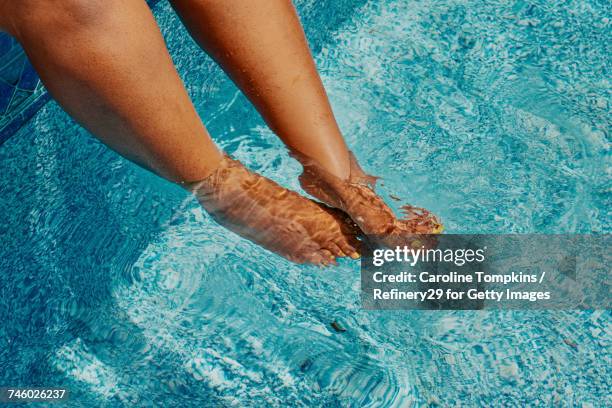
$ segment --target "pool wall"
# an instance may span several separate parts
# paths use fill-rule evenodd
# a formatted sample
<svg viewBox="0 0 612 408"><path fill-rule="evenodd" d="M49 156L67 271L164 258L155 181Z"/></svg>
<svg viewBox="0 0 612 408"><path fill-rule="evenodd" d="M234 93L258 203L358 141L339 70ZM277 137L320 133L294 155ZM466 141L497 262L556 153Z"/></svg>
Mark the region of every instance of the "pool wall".
<svg viewBox="0 0 612 408"><path fill-rule="evenodd" d="M17 130L37 111L49 100L48 94L42 85L34 69L28 60L24 52L15 39L4 33L0 33L0 144L7 140Z"/></svg>

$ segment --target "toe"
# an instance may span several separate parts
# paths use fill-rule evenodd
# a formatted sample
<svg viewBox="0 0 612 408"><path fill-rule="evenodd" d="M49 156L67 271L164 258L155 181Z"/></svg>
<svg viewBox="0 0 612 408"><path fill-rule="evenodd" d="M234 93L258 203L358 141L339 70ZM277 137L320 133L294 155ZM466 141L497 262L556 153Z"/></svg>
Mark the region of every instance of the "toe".
<svg viewBox="0 0 612 408"><path fill-rule="evenodd" d="M338 243L331 242L328 246L328 250L336 257L345 257L348 255L346 254Z"/></svg>
<svg viewBox="0 0 612 408"><path fill-rule="evenodd" d="M284 257L291 262L301 265L311 263L311 258L300 255L285 255Z"/></svg>
<svg viewBox="0 0 612 408"><path fill-rule="evenodd" d="M336 264L336 260L335 257L332 252L326 249L322 249L320 252L323 258L323 265L327 266L331 264Z"/></svg>
<svg viewBox="0 0 612 408"><path fill-rule="evenodd" d="M306 262L311 264L314 265L323 265L324 263L325 258L324 257L321 253L317 252L306 257Z"/></svg>
<svg viewBox="0 0 612 408"><path fill-rule="evenodd" d="M359 253L357 249L360 246L358 245L359 241L354 237L347 237L347 239L340 242L339 245L343 252L353 259L355 259L359 258Z"/></svg>

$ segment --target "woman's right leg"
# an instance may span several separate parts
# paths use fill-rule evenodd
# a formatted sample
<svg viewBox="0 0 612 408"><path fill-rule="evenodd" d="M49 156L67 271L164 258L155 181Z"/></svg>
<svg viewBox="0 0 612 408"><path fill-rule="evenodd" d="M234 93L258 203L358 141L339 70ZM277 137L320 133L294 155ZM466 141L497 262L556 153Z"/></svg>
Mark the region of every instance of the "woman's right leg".
<svg viewBox="0 0 612 408"><path fill-rule="evenodd" d="M0 0L0 25L19 40L49 91L68 113L111 148L169 180L193 186L201 203L221 224L275 252L299 262L326 263L355 249L349 242L354 238L343 231L348 231L339 219L313 202L283 188L269 180L248 171L238 163L225 158L212 141L196 112L174 67L156 23L144 0Z"/></svg>
<svg viewBox="0 0 612 408"><path fill-rule="evenodd" d="M8 30L20 41L49 91L68 113L92 133L113 149L164 177L177 182L202 180L219 164L222 154L213 143L196 112L174 67L156 23L144 0L9 0L2 3L7 12L0 13L10 18Z"/></svg>

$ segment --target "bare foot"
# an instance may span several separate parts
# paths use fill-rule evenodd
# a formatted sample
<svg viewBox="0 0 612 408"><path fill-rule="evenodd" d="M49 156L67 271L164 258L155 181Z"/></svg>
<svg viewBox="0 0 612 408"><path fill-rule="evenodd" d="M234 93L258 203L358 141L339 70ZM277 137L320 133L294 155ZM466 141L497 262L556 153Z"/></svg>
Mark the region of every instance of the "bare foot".
<svg viewBox="0 0 612 408"><path fill-rule="evenodd" d="M225 156L218 168L204 180L189 186L203 206L218 223L240 235L294 262L326 265L334 262L337 257L350 256L355 259L359 257L358 252L357 227L341 212L315 202L287 189L264 177L250 171L237 161Z"/></svg>
<svg viewBox="0 0 612 408"><path fill-rule="evenodd" d="M304 165L304 171L300 178L301 185L305 191L329 205L342 210L347 213L365 234L378 237L382 241L389 246L401 245L408 236L415 234L436 234L441 232L443 228L439 220L427 210L407 205L401 207L404 217L399 220L393 212L375 192L376 177L368 175L360 168L353 154L350 151L350 174L348 179L344 180L328 172L316 161L297 154L293 155Z"/></svg>

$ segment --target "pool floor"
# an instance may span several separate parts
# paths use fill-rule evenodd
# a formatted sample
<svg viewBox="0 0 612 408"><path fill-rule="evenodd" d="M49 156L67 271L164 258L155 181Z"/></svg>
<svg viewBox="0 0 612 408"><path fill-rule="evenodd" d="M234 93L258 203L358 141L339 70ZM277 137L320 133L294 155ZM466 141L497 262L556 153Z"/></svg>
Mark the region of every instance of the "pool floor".
<svg viewBox="0 0 612 408"><path fill-rule="evenodd" d="M361 309L359 263L345 260L330 270L294 265L221 228L183 191L112 153L76 124L52 101L0 148L0 271L3 277L0 294L0 385L64 385L72 391L67 406L316 406L337 407L478 406L610 406L610 311L376 312ZM318 65L345 137L366 170L382 177L381 191L440 214L449 233L610 233L609 57L607 7L603 2L513 2L384 0L380 1L297 2ZM199 113L220 146L253 169L297 191L299 167L236 88L193 43L167 3L159 3L155 12L176 64ZM333 331L332 321L342 325L346 332Z"/></svg>

